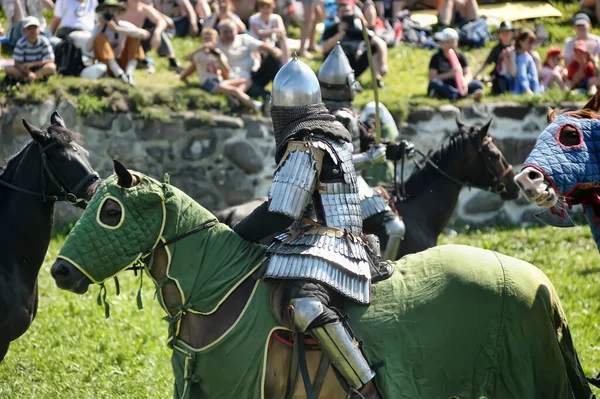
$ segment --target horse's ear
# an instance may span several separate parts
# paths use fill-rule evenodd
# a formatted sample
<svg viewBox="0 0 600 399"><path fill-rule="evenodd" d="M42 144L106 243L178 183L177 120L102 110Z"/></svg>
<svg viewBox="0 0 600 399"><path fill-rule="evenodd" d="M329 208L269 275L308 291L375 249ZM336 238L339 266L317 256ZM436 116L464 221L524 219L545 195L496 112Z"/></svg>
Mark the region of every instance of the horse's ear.
<svg viewBox="0 0 600 399"><path fill-rule="evenodd" d="M55 109L50 118L51 122L52 125L61 127L66 128L66 125L63 119Z"/></svg>
<svg viewBox="0 0 600 399"><path fill-rule="evenodd" d="M118 177L118 185L125 188L129 188L133 186L134 179L132 175L123 164L116 159L113 159L115 173Z"/></svg>
<svg viewBox="0 0 600 399"><path fill-rule="evenodd" d="M593 98L589 100L586 104L583 109L585 110L589 110L594 112L597 113L600 111L600 92L597 91Z"/></svg>
<svg viewBox="0 0 600 399"><path fill-rule="evenodd" d="M478 136L482 139L489 135L489 132L493 119L492 117L486 124L481 127L478 133Z"/></svg>
<svg viewBox="0 0 600 399"><path fill-rule="evenodd" d="M457 116L455 120L457 125L460 131L461 130L463 129L465 125L460 118L460 116Z"/></svg>
<svg viewBox="0 0 600 399"><path fill-rule="evenodd" d="M550 107L548 107L547 112L547 123L549 124L553 122L556 118L557 117L557 113L556 110Z"/></svg>
<svg viewBox="0 0 600 399"><path fill-rule="evenodd" d="M48 138L46 134L39 128L30 124L26 121L23 118L22 121L24 126L31 136L35 141L40 143L44 143L46 142Z"/></svg>

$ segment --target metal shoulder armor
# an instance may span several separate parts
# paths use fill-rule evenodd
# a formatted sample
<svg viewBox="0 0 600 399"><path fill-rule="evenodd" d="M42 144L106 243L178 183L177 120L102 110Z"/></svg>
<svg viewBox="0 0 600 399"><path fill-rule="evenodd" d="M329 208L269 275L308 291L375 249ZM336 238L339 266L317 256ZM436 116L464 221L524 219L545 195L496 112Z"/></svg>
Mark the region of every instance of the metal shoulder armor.
<svg viewBox="0 0 600 399"><path fill-rule="evenodd" d="M269 193L269 211L282 214L297 220L302 217L311 199L317 184L322 166L324 151L311 145L305 141L290 141L284 154L277 168Z"/></svg>

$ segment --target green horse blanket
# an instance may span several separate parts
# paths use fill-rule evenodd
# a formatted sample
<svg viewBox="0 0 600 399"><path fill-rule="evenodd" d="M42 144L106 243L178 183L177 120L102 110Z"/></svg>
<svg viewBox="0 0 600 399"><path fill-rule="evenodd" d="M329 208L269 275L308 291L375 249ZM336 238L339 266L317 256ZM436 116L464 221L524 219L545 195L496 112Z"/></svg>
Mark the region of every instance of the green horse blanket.
<svg viewBox="0 0 600 399"><path fill-rule="evenodd" d="M487 250L457 245L433 247L395 262L395 272L390 278L372 286L372 304L368 307L348 303L344 311L369 361L376 371L376 382L385 398L521 398L590 399L591 392L577 356L565 316L554 287L545 275L531 264ZM280 327L271 312L270 300L272 285L259 280L255 282L253 292L235 323L219 338L205 348L194 350L177 338L181 314L190 312L207 315L215 312L238 285L258 268L264 256L264 248L245 241L223 224L216 224L167 246L169 261L167 279L176 283L181 295L182 309L167 309L160 295L159 300L170 316L170 344L173 348L172 364L175 371L175 398L263 398L266 355L272 332ZM213 215L175 187L136 172L140 182L133 187L120 187L114 176L103 181L58 255L68 260L95 282L101 283L140 259L158 244L214 220ZM99 216L104 202L111 198L123 208L118 225L104 225ZM165 281L156 281L158 288Z"/></svg>
<svg viewBox="0 0 600 399"><path fill-rule="evenodd" d="M363 341L363 349L368 359L376 368L376 382L385 398L546 398L590 398L591 392L580 364L558 296L552 284L540 270L525 262L490 251L460 245L448 245L434 248L403 258L396 263L396 270L390 279L374 285L372 306L366 307L350 305L345 309L357 338ZM270 310L271 285L257 281L254 293L245 311L232 329L214 345L200 351L194 351L180 342L176 344L172 361L177 376L175 397L204 398L263 398L264 363L269 339L273 330L279 327Z"/></svg>

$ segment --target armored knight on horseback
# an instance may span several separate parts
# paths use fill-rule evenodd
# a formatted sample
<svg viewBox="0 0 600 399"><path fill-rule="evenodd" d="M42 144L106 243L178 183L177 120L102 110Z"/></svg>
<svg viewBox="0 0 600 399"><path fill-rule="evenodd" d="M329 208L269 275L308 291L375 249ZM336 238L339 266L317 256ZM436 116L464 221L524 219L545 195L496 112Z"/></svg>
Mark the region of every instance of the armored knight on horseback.
<svg viewBox="0 0 600 399"><path fill-rule="evenodd" d="M384 144L371 145L372 137L367 130L366 126L360 122L358 116L352 106L352 102L355 96L355 79L353 70L339 42L338 42L321 67L318 74L318 78L324 103L331 113L344 125L351 135L354 149L352 161L357 172L377 163L386 162L386 148ZM405 233L405 227L402 221L392 210L382 195L371 187L358 172L357 181L361 205L364 227L366 231L376 231L380 225L384 225L387 238L382 244L384 250L383 259L390 260L395 258Z"/></svg>
<svg viewBox="0 0 600 399"><path fill-rule="evenodd" d="M277 168L267 201L234 227L235 231L245 239L256 242L276 232L284 232L291 226L290 232L281 234L267 250L268 257L264 265L263 278L285 280L286 302L293 311L293 320L297 333L308 332L319 344L324 353L347 384L347 390L363 397L378 397L373 380L375 375L335 308L342 308L345 299L366 305L370 303L371 280L372 270L379 271L362 231L362 215L358 184L353 161L352 138L347 129L331 114L322 101L319 81L313 71L296 57L283 66L274 79L271 100L271 115L275 132Z"/></svg>

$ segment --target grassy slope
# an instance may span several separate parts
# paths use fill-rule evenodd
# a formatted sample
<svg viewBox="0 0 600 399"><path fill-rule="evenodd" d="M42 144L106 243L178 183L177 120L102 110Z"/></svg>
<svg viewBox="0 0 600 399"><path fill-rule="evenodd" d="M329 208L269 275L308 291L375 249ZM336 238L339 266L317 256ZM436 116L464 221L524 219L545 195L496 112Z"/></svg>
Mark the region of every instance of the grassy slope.
<svg viewBox="0 0 600 399"><path fill-rule="evenodd" d="M143 399L171 397L171 375L169 358L170 352L164 344L166 336L166 323L159 321L164 314L153 300L153 288L144 280L144 311L137 311L135 297L140 282L129 273L121 277L122 294L115 297L113 283L109 284L109 301L111 305L111 318L105 321L102 308L96 305L97 287L92 287L92 292L80 297L57 289L49 274L49 266L57 254L62 241L54 240L40 275L40 302L38 315L31 329L20 339L14 343L4 363L0 365L0 397L8 399L41 398L75 398L79 399L106 398ZM568 318L581 361L587 374L594 375L600 371L600 353L598 349L600 334L597 318L600 308L598 254L586 226L564 230L547 227L499 231L473 231L453 237L441 237L441 243L460 243L491 249L526 260L540 267L556 285Z"/></svg>
<svg viewBox="0 0 600 399"><path fill-rule="evenodd" d="M8 97L21 101L42 101L50 95L70 98L79 105L81 113L100 112L110 107L115 98L123 97L129 102L131 110L145 113L149 115L164 114L165 108L174 111L216 108L228 111L226 103L222 98L209 95L199 89L194 78L191 88L178 81L174 72L168 70L166 59L158 59L155 51L148 54L155 59L157 73L149 76L145 70L137 70L136 75L137 88L129 88L119 82L86 82L79 79L53 78L50 84L31 85L8 92ZM391 49L389 55L390 74L385 78L386 88L380 91L380 99L397 116L409 107L422 104L439 105L443 102L425 97L427 82L427 67L433 51L403 47ZM557 3L556 5L564 14L564 18L548 18L541 21L529 21L520 25L533 29L534 22L542 22L551 35L551 42L538 50L543 59L549 47L556 45L562 46L565 39L573 34L570 23L570 18L576 11L576 3ZM528 97L520 96L488 97L484 101L512 100L528 103L537 103L543 101L554 103L564 100L585 99L585 96L574 97L570 94L557 91L552 91L541 96ZM468 51L467 56L474 70L480 65L496 42L491 41L486 48ZM197 39L185 39L175 38L173 42L179 59L200 44ZM358 95L356 103L359 107L374 99L368 71L360 79L366 89L364 93ZM321 59L317 57L311 64L315 71L319 69ZM7 95L0 92L0 102ZM298 29L292 28L293 36L298 33ZM9 55L8 50L3 48L4 56ZM594 33L600 33L599 29L594 29ZM113 98L107 99L113 93Z"/></svg>

